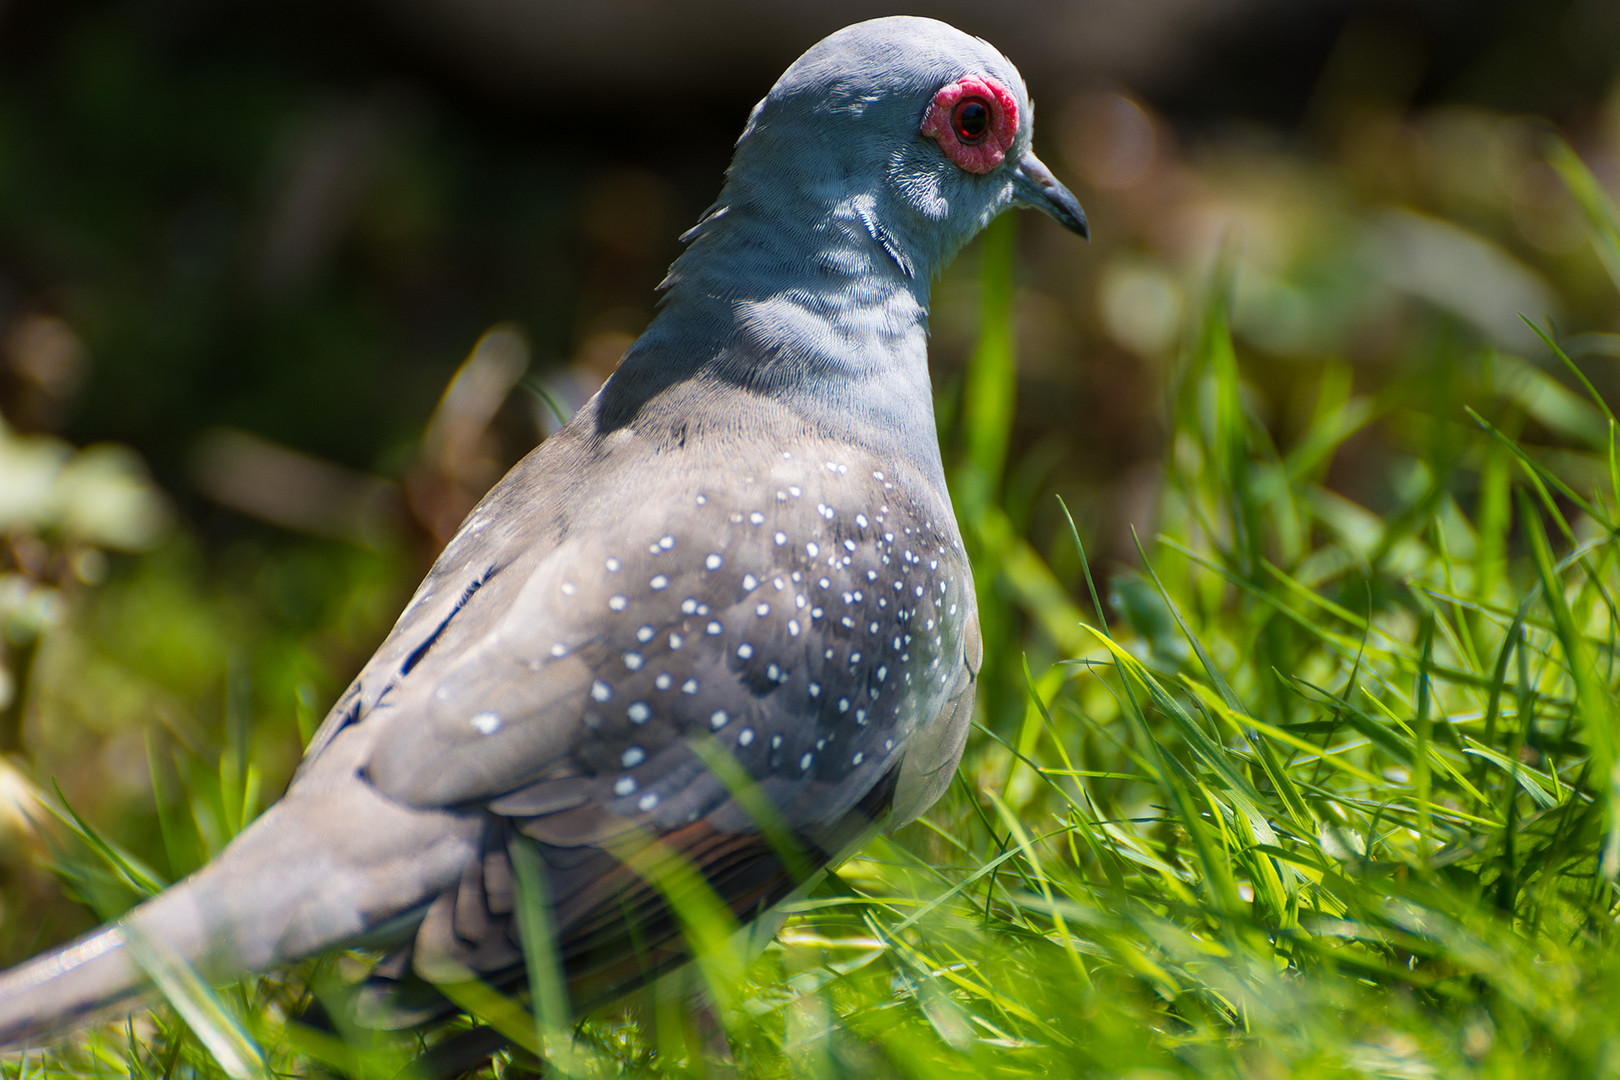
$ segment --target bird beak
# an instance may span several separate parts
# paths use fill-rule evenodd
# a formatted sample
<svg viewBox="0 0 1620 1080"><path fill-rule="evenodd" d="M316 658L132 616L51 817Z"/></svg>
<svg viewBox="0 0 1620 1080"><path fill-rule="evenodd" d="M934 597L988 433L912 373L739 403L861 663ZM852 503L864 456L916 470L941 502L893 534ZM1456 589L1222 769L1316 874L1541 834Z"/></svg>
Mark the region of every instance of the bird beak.
<svg viewBox="0 0 1620 1080"><path fill-rule="evenodd" d="M1089 241L1089 226L1084 212L1076 198L1031 151L1024 154L1015 167L1013 185L1015 200L1018 204L1039 209L1064 227Z"/></svg>

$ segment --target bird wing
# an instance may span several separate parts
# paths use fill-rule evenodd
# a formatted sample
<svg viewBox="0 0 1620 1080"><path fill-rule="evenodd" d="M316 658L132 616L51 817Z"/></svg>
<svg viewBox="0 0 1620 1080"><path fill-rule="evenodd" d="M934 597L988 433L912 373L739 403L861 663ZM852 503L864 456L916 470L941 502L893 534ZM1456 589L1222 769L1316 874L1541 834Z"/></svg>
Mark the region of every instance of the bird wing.
<svg viewBox="0 0 1620 1080"><path fill-rule="evenodd" d="M472 515L388 640L312 745L311 782L324 747L345 730L370 728L365 780L393 799L418 808L484 808L493 817L485 858L433 907L418 936L418 957L448 954L479 969L513 963L506 844L515 835L536 843L547 861L565 950L598 968L623 959L623 926L631 916L670 923L661 898L622 865L626 844L657 839L698 866L734 911L776 898L787 878L766 835L776 829L804 839L823 862L886 810L913 732L929 733L931 776L955 766L962 739L936 737L941 717L964 730L977 656L972 586L954 522L923 482L854 448L799 439L793 452L699 454L713 469L638 468L626 455L667 452L629 438L596 454L601 478L574 464L599 498L563 520L540 483L558 484L556 465L526 460ZM653 492L602 477L671 476ZM760 466L726 472L728 463L751 460Z"/></svg>

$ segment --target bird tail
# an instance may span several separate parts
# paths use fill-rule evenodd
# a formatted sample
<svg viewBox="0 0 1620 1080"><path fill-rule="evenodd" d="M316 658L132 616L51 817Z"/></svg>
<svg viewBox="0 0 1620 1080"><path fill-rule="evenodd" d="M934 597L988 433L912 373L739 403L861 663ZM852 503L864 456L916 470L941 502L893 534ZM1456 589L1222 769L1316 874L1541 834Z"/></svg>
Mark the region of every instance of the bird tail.
<svg viewBox="0 0 1620 1080"><path fill-rule="evenodd" d="M37 1044L69 1028L130 1009L150 990L155 967L172 968L176 961L193 966L209 981L226 980L252 968L275 962L291 962L315 950L300 948L271 956L266 939L244 940L238 930L246 913L239 902L228 907L211 901L218 893L223 867L215 865L151 898L118 920L0 974L0 1049Z"/></svg>
<svg viewBox="0 0 1620 1080"><path fill-rule="evenodd" d="M145 977L127 950L123 928L112 924L84 936L66 946L32 959L0 975L0 1047L20 1047L40 1040L65 1027L94 1018L136 997L145 985Z"/></svg>
<svg viewBox="0 0 1620 1080"><path fill-rule="evenodd" d="M200 959L199 945L213 929L197 902L198 893L207 891L207 874L183 881L140 905L118 921L104 926L67 945L41 955L0 974L0 1047L16 1047L43 1040L62 1030L132 1005L147 989L150 981L140 956L178 957L193 964Z"/></svg>
<svg viewBox="0 0 1620 1080"><path fill-rule="evenodd" d="M353 783L308 799L295 793L269 809L205 868L133 909L119 921L0 974L0 1048L23 1046L133 1003L151 983L141 959L183 960L208 982L225 982L244 973L288 964L339 944L365 939L390 926L408 934L415 913L456 882L468 859L476 856L477 820L451 813L414 810L385 799L364 784Z"/></svg>

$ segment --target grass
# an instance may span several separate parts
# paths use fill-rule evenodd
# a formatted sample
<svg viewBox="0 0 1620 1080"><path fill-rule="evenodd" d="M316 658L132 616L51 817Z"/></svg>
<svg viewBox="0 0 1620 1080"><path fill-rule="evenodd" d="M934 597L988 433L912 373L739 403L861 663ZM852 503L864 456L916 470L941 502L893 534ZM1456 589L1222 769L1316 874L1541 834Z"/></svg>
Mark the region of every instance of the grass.
<svg viewBox="0 0 1620 1080"><path fill-rule="evenodd" d="M534 1014L476 984L455 988L456 1000L515 1039L493 1072L522 1076L542 1053L566 1076L744 1076L1487 1077L1620 1075L1620 957L1613 948L1620 853L1620 435L1609 407L1545 332L1548 365L1438 342L1396 389L1361 397L1344 366L1322 366L1301 432L1285 445L1251 415L1220 288L1190 327L1171 388L1162 491L1137 564L1064 582L1003 507L1013 392L1013 224L1001 222L980 248L986 327L956 403L942 400L942 428L954 452L953 490L975 560L988 655L981 722L957 783L925 821L871 843L805 899L757 961L730 950L724 918L669 875L703 962L622 1008L570 1023L547 948L530 948L529 967L547 987ZM150 961L179 1012L83 1034L42 1058L7 1061L6 1076L242 1077L317 1071L393 1077L413 1059L417 1038L348 1030L330 1037L287 1023L304 994L358 968L342 956L214 993L159 957ZM190 776L190 812L162 819L193 863L209 845L192 836L236 829L259 805L252 767L228 753L216 777ZM1413 449L1389 466L1387 511L1377 515L1339 495L1328 479L1345 442L1376 426ZM157 880L84 828L91 854L63 854L66 877L89 895ZM1591 215L1603 251L1617 250L1613 209L1573 157L1558 161ZM728 1037L734 1064L716 1056L716 1026ZM1068 540L1085 566L1080 528Z"/></svg>

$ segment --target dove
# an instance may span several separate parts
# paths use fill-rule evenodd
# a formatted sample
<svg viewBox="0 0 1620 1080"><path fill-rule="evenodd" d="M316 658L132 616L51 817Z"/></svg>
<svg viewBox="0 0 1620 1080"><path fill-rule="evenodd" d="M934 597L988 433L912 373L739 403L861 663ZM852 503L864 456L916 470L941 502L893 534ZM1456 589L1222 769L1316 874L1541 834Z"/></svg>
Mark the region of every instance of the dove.
<svg viewBox="0 0 1620 1080"><path fill-rule="evenodd" d="M930 18L891 17L854 24L823 39L792 64L750 114L716 202L685 235L650 325L579 414L520 461L467 516L386 638L324 720L283 796L204 867L95 932L0 974L0 1045L16 1046L135 1003L150 984L142 954L176 957L217 982L355 944L385 953L372 980L431 1015L432 983L475 976L506 988L526 983L515 880L523 864L540 868L556 957L577 1009L612 997L685 960L690 952L668 888L648 866L672 858L691 868L741 923L762 918L816 867L834 862L873 830L915 820L947 789L963 752L982 655L972 575L950 499L935 424L926 348L931 283L957 252L1005 209L1032 206L1084 238L1089 228L1079 203L1033 152L1031 99L1017 68L988 43Z"/></svg>

